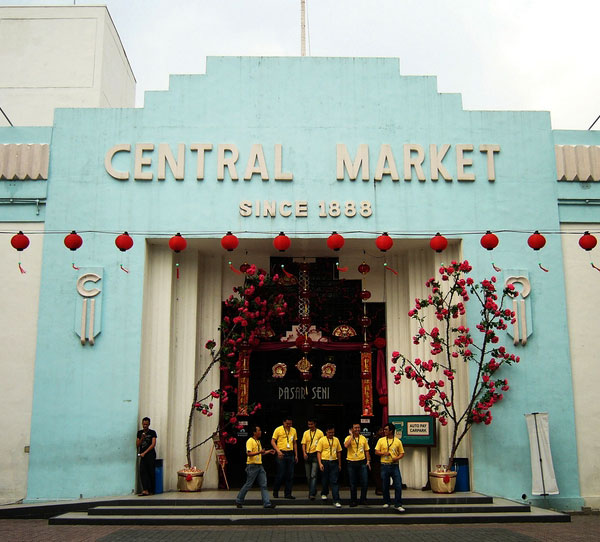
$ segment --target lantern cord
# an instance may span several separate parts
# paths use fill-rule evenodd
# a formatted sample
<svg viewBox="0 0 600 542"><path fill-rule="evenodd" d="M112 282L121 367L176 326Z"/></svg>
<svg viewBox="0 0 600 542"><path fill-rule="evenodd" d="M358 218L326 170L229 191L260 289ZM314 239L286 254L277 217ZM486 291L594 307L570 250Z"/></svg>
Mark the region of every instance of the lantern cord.
<svg viewBox="0 0 600 542"><path fill-rule="evenodd" d="M343 272L347 272L349 268L347 266L345 267L341 267L339 266L339 262L336 262L336 266L338 270L338 271Z"/></svg>
<svg viewBox="0 0 600 542"><path fill-rule="evenodd" d="M549 272L549 269L547 269L540 264L542 263L538 263L539 268L545 272Z"/></svg>
<svg viewBox="0 0 600 542"><path fill-rule="evenodd" d="M597 270L600 271L600 268L596 266L595 266L593 262L590 262L592 267Z"/></svg>
<svg viewBox="0 0 600 542"><path fill-rule="evenodd" d="M75 270L79 270L80 268L76 266L75 265L73 261L72 263L72 268Z"/></svg>
<svg viewBox="0 0 600 542"><path fill-rule="evenodd" d="M229 261L229 266L231 270L237 274L242 274L242 272L234 267L231 261Z"/></svg>
<svg viewBox="0 0 600 542"><path fill-rule="evenodd" d="M178 281L180 277L179 265L179 262L176 262L175 267L176 265L176 277Z"/></svg>
<svg viewBox="0 0 600 542"><path fill-rule="evenodd" d="M492 266L495 272L499 272L503 270L502 269L494 264L494 262L492 262Z"/></svg>
<svg viewBox="0 0 600 542"><path fill-rule="evenodd" d="M21 262L18 262L18 266L21 274L26 274L26 272L24 268L22 267Z"/></svg>
<svg viewBox="0 0 600 542"><path fill-rule="evenodd" d="M129 270L125 268L121 263L120 265L120 269L125 272L128 273L129 273Z"/></svg>
<svg viewBox="0 0 600 542"><path fill-rule="evenodd" d="M287 278L291 278L293 275L293 274L288 272L285 268L283 264L281 266L282 271L283 271Z"/></svg>
<svg viewBox="0 0 600 542"><path fill-rule="evenodd" d="M394 269L390 267L389 266L387 263L384 263L384 268L390 271L396 275L398 275L398 272Z"/></svg>

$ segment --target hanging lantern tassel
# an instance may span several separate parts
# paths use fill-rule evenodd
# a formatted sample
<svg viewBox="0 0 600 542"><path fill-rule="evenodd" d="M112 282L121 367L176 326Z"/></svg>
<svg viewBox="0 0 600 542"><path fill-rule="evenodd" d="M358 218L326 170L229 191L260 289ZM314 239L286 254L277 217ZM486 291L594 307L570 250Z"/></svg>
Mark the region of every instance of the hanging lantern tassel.
<svg viewBox="0 0 600 542"><path fill-rule="evenodd" d="M234 272L237 274L242 274L242 272L234 267L231 261L229 261L229 268Z"/></svg>
<svg viewBox="0 0 600 542"><path fill-rule="evenodd" d="M177 262L175 263L176 269L176 277L178 281L180 277L180 273L179 266L180 266L179 262Z"/></svg>
<svg viewBox="0 0 600 542"><path fill-rule="evenodd" d="M11 238L11 244L18 252L22 252L24 250L28 247L30 242L28 237L20 230L18 233ZM22 266L19 260L18 265L21 274L25 274L26 272Z"/></svg>
<svg viewBox="0 0 600 542"><path fill-rule="evenodd" d="M287 278L291 278L293 275L293 274L288 272L285 268L283 264L282 263L281 268L283 272Z"/></svg>
<svg viewBox="0 0 600 542"><path fill-rule="evenodd" d="M336 266L338 271L342 272L346 272L348 271L348 267L341 267L339 266L339 262L336 262Z"/></svg>
<svg viewBox="0 0 600 542"><path fill-rule="evenodd" d="M80 268L73 263L75 262L72 262L72 268L75 270L79 270Z"/></svg>
<svg viewBox="0 0 600 542"><path fill-rule="evenodd" d="M592 267L598 271L600 271L600 268L596 266L595 266L593 262L590 262Z"/></svg>
<svg viewBox="0 0 600 542"><path fill-rule="evenodd" d="M501 272L502 270L502 269L494 264L494 262L491 263L493 268L495 272Z"/></svg>
<svg viewBox="0 0 600 542"><path fill-rule="evenodd" d="M390 271L396 275L398 275L398 272L394 269L389 266L386 261L386 263L384 263L384 267L385 269Z"/></svg>
<svg viewBox="0 0 600 542"><path fill-rule="evenodd" d="M544 247L546 243L545 237L536 230L528 239L528 244L533 250L537 251ZM543 267L541 263L537 263L540 269L545 272L549 272L549 270Z"/></svg>
<svg viewBox="0 0 600 542"><path fill-rule="evenodd" d="M121 263L120 265L120 269L125 272L128 273L129 273L129 270L125 268Z"/></svg>

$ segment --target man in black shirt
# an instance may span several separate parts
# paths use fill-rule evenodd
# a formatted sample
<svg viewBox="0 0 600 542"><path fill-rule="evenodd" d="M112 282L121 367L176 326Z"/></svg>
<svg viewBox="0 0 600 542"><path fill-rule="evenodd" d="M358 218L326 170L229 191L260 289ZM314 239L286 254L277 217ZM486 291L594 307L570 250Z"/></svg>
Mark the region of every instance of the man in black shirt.
<svg viewBox="0 0 600 542"><path fill-rule="evenodd" d="M140 463L139 467L140 479L142 490L141 496L145 496L154 493L155 485L155 465L156 453L155 449L157 437L156 432L150 428L150 418L146 417L142 421L142 425L143 429L137 432L136 445L138 449L138 457L140 457Z"/></svg>

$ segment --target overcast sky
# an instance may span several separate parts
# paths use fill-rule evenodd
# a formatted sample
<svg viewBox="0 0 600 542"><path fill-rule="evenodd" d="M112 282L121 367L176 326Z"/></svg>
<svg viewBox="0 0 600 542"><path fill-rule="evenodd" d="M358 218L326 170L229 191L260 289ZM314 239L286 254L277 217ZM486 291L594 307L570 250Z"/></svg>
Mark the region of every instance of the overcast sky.
<svg viewBox="0 0 600 542"><path fill-rule="evenodd" d="M600 59L598 42L600 37L600 0L307 0L310 55L315 56L382 56L400 58L400 73L407 75L437 75L439 92L462 93L464 109L519 110L551 110L553 128L586 130L600 114ZM204 73L205 57L215 55L300 55L300 0L108 0L107 5L123 43L137 80L137 106L143 105L143 91L167 88L169 73ZM0 0L1 5L26 4L73 4L73 0L34 1L24 0ZM100 1L76 0L77 5L98 5ZM600 120L593 128L600 129Z"/></svg>

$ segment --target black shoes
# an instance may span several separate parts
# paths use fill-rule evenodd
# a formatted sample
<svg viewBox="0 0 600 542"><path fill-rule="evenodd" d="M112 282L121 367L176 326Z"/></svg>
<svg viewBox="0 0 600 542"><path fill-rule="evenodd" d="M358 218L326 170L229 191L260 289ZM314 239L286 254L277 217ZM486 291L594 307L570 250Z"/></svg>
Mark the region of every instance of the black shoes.
<svg viewBox="0 0 600 542"><path fill-rule="evenodd" d="M236 508L240 508L239 509L243 508L243 505L240 503L236 503Z"/></svg>
<svg viewBox="0 0 600 542"><path fill-rule="evenodd" d="M358 505L358 503L356 502L351 502L349 506L352 508L353 507L357 507Z"/></svg>
<svg viewBox="0 0 600 542"><path fill-rule="evenodd" d="M268 504L270 505L265 505L264 508L268 509L272 509L276 508L276 505L272 503Z"/></svg>
<svg viewBox="0 0 600 542"><path fill-rule="evenodd" d="M273 493L273 497L275 498L279 498L279 495L277 491L274 491Z"/></svg>
<svg viewBox="0 0 600 542"><path fill-rule="evenodd" d="M284 497L285 499L294 500L296 499L296 497L292 495L285 495Z"/></svg>

